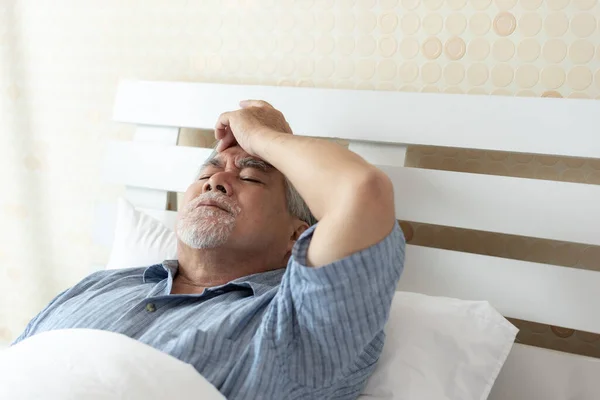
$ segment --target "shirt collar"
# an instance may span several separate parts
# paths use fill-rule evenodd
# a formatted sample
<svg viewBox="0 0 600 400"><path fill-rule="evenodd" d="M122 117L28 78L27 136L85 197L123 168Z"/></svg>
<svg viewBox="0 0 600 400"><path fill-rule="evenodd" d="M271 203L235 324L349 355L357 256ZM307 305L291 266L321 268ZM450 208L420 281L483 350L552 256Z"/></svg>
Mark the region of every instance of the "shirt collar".
<svg viewBox="0 0 600 400"><path fill-rule="evenodd" d="M254 274L238 278L222 286L234 285L237 286L250 287L252 290L255 296L259 296L274 288L278 287L285 272L285 268L273 270Z"/></svg>
<svg viewBox="0 0 600 400"><path fill-rule="evenodd" d="M171 277L171 279L175 276L178 268L177 260L167 260L162 263L150 266L145 269L143 275L143 283L147 283L149 281L159 281Z"/></svg>
<svg viewBox="0 0 600 400"><path fill-rule="evenodd" d="M219 290L233 290L243 288L245 289L250 288L255 296L259 296L274 288L278 287L285 271L285 268L278 269L249 275L235 279L223 285L206 289L207 292ZM150 266L145 269L143 275L143 282L146 283L149 281L158 281L169 278L172 281L177 272L179 265L177 260L165 260L163 263Z"/></svg>

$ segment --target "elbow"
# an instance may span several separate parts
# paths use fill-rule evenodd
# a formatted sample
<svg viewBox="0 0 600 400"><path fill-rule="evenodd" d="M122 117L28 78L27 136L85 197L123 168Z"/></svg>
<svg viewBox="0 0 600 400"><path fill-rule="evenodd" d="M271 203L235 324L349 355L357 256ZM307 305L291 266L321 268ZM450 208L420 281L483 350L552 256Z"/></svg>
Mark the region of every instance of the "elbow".
<svg viewBox="0 0 600 400"><path fill-rule="evenodd" d="M389 177L382 171L374 167L364 172L359 178L353 180L352 194L348 197L353 199L354 205L359 207L365 211L369 210L374 213L379 214L379 219L383 217L387 217L391 219L395 219L394 197L394 189L393 184Z"/></svg>
<svg viewBox="0 0 600 400"><path fill-rule="evenodd" d="M389 177L382 171L380 169L373 167L368 170L365 174L359 181L361 185L361 189L365 191L372 192L379 195L393 197L393 184Z"/></svg>
<svg viewBox="0 0 600 400"><path fill-rule="evenodd" d="M377 168L371 168L359 178L354 180L352 192L346 195L346 207L341 208L337 211L346 218L343 219L359 233L360 243L357 248L366 248L380 241L390 233L396 223L396 219L393 184L388 176Z"/></svg>

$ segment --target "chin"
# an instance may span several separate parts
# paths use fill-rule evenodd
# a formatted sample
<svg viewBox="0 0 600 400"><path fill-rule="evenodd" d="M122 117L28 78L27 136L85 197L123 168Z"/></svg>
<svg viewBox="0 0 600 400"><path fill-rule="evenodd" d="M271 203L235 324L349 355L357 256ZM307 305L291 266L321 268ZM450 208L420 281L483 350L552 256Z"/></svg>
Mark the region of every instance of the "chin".
<svg viewBox="0 0 600 400"><path fill-rule="evenodd" d="M199 249L209 249L221 247L227 243L230 239L234 228L232 224L225 224L214 221L208 218L199 223L191 224L186 222L177 225L176 234L179 240L190 248Z"/></svg>

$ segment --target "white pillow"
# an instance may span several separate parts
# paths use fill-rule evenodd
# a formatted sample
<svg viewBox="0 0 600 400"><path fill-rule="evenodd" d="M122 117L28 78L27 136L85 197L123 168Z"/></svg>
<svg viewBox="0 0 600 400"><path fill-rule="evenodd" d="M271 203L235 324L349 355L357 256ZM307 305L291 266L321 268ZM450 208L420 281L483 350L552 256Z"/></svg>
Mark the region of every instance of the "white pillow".
<svg viewBox="0 0 600 400"><path fill-rule="evenodd" d="M156 219L135 209L133 205L123 198L118 199L117 218L112 248L106 269L112 269L147 266L160 263L166 259L177 259L177 239L175 233Z"/></svg>
<svg viewBox="0 0 600 400"><path fill-rule="evenodd" d="M147 345L123 335L105 331L85 329L46 331L26 339L11 347L0 352L0 399L95 400L129 399L134 400L158 400L169 399L192 400L225 400L224 396L190 365Z"/></svg>
<svg viewBox="0 0 600 400"><path fill-rule="evenodd" d="M518 330L485 301L468 301L403 292L397 292L394 297L389 320L385 329L387 338L376 369L370 378L363 394L377 399L480 400L486 399L511 349Z"/></svg>
<svg viewBox="0 0 600 400"><path fill-rule="evenodd" d="M486 398L513 344L517 329L504 318L486 302L476 302L429 296L412 293L397 292L394 298L389 321L386 327L387 339L375 372L369 380L363 398L389 399L466 400ZM176 257L176 238L174 233L157 220L138 211L125 200L120 200L117 227L109 268L148 265Z"/></svg>

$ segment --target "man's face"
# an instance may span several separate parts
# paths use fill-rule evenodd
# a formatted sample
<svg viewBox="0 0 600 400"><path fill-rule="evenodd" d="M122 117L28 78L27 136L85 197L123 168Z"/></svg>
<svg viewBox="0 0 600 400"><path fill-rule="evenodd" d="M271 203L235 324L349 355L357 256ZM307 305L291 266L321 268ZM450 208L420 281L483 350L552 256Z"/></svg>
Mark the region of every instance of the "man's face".
<svg viewBox="0 0 600 400"><path fill-rule="evenodd" d="M279 171L263 161L252 157L238 146L227 149L208 161L201 171L197 180L187 188L178 218L177 233L180 240L192 248L214 248L224 246L228 248L255 251L265 250L285 254L290 237L293 231L293 219L287 210L284 177Z"/></svg>

